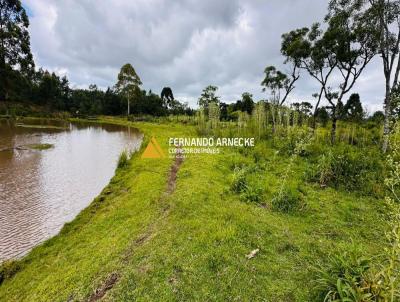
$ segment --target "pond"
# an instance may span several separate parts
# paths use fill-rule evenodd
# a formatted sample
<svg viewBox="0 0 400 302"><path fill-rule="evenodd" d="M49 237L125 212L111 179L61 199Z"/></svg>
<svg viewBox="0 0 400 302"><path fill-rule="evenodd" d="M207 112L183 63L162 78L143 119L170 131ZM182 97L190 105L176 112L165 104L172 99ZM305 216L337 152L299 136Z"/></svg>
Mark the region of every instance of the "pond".
<svg viewBox="0 0 400 302"><path fill-rule="evenodd" d="M115 171L119 155L123 150L134 151L140 147L143 136L137 129L126 127L106 124L58 122L46 120L27 119L16 122L9 120L0 120L0 262L8 259L21 257L32 249L36 245L57 234L65 223L70 221L95 198L109 182Z"/></svg>

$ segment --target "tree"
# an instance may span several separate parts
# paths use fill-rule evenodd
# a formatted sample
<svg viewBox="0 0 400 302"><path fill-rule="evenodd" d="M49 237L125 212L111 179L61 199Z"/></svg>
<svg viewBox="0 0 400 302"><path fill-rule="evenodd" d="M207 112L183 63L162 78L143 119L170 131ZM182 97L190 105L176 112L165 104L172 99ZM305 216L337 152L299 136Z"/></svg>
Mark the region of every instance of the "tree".
<svg viewBox="0 0 400 302"><path fill-rule="evenodd" d="M327 110L326 107L321 107L316 110L316 114L314 114L315 118L325 127L327 124L329 119L329 115Z"/></svg>
<svg viewBox="0 0 400 302"><path fill-rule="evenodd" d="M209 104L213 102L214 103L219 104L220 102L219 97L215 95L218 89L216 86L215 86L210 85L205 88L204 88L200 97L198 101L198 105L201 107L203 107L207 112Z"/></svg>
<svg viewBox="0 0 400 302"><path fill-rule="evenodd" d="M25 75L31 75L34 68L33 58L30 49L30 39L28 30L29 22L27 15L19 0L0 0L0 100L4 100L8 98L10 82L10 78L9 76L13 68L17 68Z"/></svg>
<svg viewBox="0 0 400 302"><path fill-rule="evenodd" d="M372 39L378 43L377 48L383 63L383 71L385 79L384 116L385 114L384 125L384 138L382 146L383 153L387 151L390 128L391 105L391 94L399 85L400 63L400 55L399 51L400 41L400 0L369 0L365 2L368 6L362 18L364 24L372 25L374 28L374 34Z"/></svg>
<svg viewBox="0 0 400 302"><path fill-rule="evenodd" d="M391 117L393 121L396 121L400 119L400 88L396 88L398 89L393 89L391 92L391 113Z"/></svg>
<svg viewBox="0 0 400 302"><path fill-rule="evenodd" d="M296 102L292 104L292 105L297 112L302 114L306 116L309 116L311 113L311 109L314 107L308 102L302 102L300 103Z"/></svg>
<svg viewBox="0 0 400 302"><path fill-rule="evenodd" d="M138 95L140 92L139 86L143 84L140 79L135 70L131 64L127 63L121 67L121 69L118 75L118 80L115 86L117 92L127 99L127 114L130 115L130 101L133 97Z"/></svg>
<svg viewBox="0 0 400 302"><path fill-rule="evenodd" d="M355 93L352 93L346 103L343 107L342 116L343 119L355 122L359 122L363 119L364 115L364 111L361 103L359 94Z"/></svg>
<svg viewBox="0 0 400 302"><path fill-rule="evenodd" d="M174 100L174 98L172 90L170 87L164 87L161 92L161 99L170 107L172 103Z"/></svg>
<svg viewBox="0 0 400 302"><path fill-rule="evenodd" d="M297 62L298 66L307 70L309 74L319 82L320 88L315 114L322 96L329 102L329 108L332 112L331 142L335 144L337 121L339 117L339 108L342 104L342 99L353 87L367 65L376 53L376 46L372 38L372 31L371 26L360 21L360 10L362 6L362 1L356 0L332 0L329 5L329 12L325 18L326 29L322 30L318 24L314 24L310 29L306 28L298 29L287 34L283 35L282 53Z"/></svg>
<svg viewBox="0 0 400 302"><path fill-rule="evenodd" d="M299 75L297 71L297 64L293 64L292 74L289 76L282 72L278 70L273 66L267 66L264 71L265 77L261 84L263 87L264 85L263 91L270 90L272 95L272 100L275 104L279 105L283 105L291 91L295 88L294 83L299 79ZM283 89L283 96L281 100L281 92Z"/></svg>
<svg viewBox="0 0 400 302"><path fill-rule="evenodd" d="M374 122L380 124L383 122L384 122L385 115L384 114L382 111L376 111L369 119Z"/></svg>
<svg viewBox="0 0 400 302"><path fill-rule="evenodd" d="M361 2L357 0L338 1L334 0L330 2L329 13L325 19L328 25L327 29L322 36L323 43L328 50L328 58L330 62L335 61L335 65L341 79L334 92L331 91L331 87L324 87L324 94L331 106L332 114L331 143L335 143L336 133L336 126L339 115L338 104L342 104L342 99L353 87L355 83L367 65L376 53L376 46L372 38L372 31L369 25L359 21L359 12L361 8Z"/></svg>
<svg viewBox="0 0 400 302"><path fill-rule="evenodd" d="M122 113L122 109L120 99L116 93L108 87L104 95L104 101L103 112L104 114L113 115L121 114Z"/></svg>
<svg viewBox="0 0 400 302"><path fill-rule="evenodd" d="M61 107L58 109L64 110L68 110L70 105L69 102L71 95L71 90L69 86L69 82L66 76L64 76L61 78L60 85L60 95L61 93L60 100Z"/></svg>
<svg viewBox="0 0 400 302"><path fill-rule="evenodd" d="M165 115L167 111L167 107L166 103L162 100L160 96L154 93L150 90L148 93L144 90L142 90L139 96L133 106L132 112L136 114L147 114L155 116L160 116ZM175 100L170 102L170 109L171 111L175 109L175 103L179 103Z"/></svg>
<svg viewBox="0 0 400 302"><path fill-rule="evenodd" d="M254 106L253 95L247 92L245 92L242 94L241 107L241 111L245 111L249 114L251 114L253 110Z"/></svg>
<svg viewBox="0 0 400 302"><path fill-rule="evenodd" d="M221 102L220 105L220 110L221 120L226 120L224 121L228 120L228 109L229 105L223 102Z"/></svg>
<svg viewBox="0 0 400 302"><path fill-rule="evenodd" d="M61 98L61 93L60 80L58 76L54 73L49 73L46 69L40 77L41 77L38 88L38 96L37 96L39 104L43 105L47 105L54 108L61 109L56 105L57 101Z"/></svg>
<svg viewBox="0 0 400 302"><path fill-rule="evenodd" d="M296 102L291 104L294 109L298 114L298 121L301 126L303 123L304 118L310 116L313 106L308 102L302 102L300 103Z"/></svg>
<svg viewBox="0 0 400 302"><path fill-rule="evenodd" d="M310 76L316 80L320 86L319 92L312 95L317 98L317 101L314 109L313 120L313 130L316 126L316 116L324 91L333 72L336 67L337 62L335 60L331 61L328 56L328 50L325 46L321 37L322 32L318 23L314 23L311 28L303 27L305 28L296 29L282 35L281 53L286 57L286 61L292 61L300 69L306 70Z"/></svg>

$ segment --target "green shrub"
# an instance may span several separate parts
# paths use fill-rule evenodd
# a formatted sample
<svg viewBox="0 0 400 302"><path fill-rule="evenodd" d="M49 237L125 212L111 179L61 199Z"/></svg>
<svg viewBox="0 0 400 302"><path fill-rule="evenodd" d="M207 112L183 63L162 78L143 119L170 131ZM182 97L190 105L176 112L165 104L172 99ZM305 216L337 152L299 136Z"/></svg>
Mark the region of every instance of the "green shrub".
<svg viewBox="0 0 400 302"><path fill-rule="evenodd" d="M234 174L233 172L230 188L231 190L236 193L240 193L244 191L246 189L247 185L246 172L247 174L246 168L242 168L238 167L236 169L235 167Z"/></svg>
<svg viewBox="0 0 400 302"><path fill-rule="evenodd" d="M327 186L344 189L348 191L356 191L367 194L371 193L378 195L381 190L378 188L383 186L383 166L380 154L374 150L360 149L345 145L342 145L331 148L326 154L321 155L306 176L309 180L317 182L323 187Z"/></svg>
<svg viewBox="0 0 400 302"><path fill-rule="evenodd" d="M240 196L241 200L248 202L260 203L262 200L264 190L263 189L258 183L254 184L247 184L242 192Z"/></svg>
<svg viewBox="0 0 400 302"><path fill-rule="evenodd" d="M340 255L336 255L328 257L328 262L321 265L316 269L317 276L316 281L316 285L314 289L315 300L320 301L355 301L379 301L375 287L370 281L370 259L359 256L359 254L352 251Z"/></svg>
<svg viewBox="0 0 400 302"><path fill-rule="evenodd" d="M129 159L128 154L126 150L124 150L120 155L119 157L117 166L119 169L127 167L129 163Z"/></svg>
<svg viewBox="0 0 400 302"><path fill-rule="evenodd" d="M309 151L308 151L311 140L309 129L296 127L295 128L288 130L287 133L281 136L274 139L274 143L275 147L279 149L279 151L285 154L290 155L296 154L300 156L304 157L309 155Z"/></svg>
<svg viewBox="0 0 400 302"><path fill-rule="evenodd" d="M303 205L302 197L299 191L291 187L287 186L285 186L278 192L272 200L271 205L273 210L285 213L289 213L298 210L302 208L304 204Z"/></svg>
<svg viewBox="0 0 400 302"><path fill-rule="evenodd" d="M334 177L333 167L334 163L334 158L332 154L333 153L329 151L326 155L324 154L320 157L317 164L318 178L319 183L321 187L323 187L327 185L333 181Z"/></svg>
<svg viewBox="0 0 400 302"><path fill-rule="evenodd" d="M232 175L230 186L230 189L232 192L240 194L240 200L248 202L254 202L258 203L262 201L262 198L264 191L260 184L259 179L257 172L259 172L262 168L257 165L245 165L241 166L236 166Z"/></svg>

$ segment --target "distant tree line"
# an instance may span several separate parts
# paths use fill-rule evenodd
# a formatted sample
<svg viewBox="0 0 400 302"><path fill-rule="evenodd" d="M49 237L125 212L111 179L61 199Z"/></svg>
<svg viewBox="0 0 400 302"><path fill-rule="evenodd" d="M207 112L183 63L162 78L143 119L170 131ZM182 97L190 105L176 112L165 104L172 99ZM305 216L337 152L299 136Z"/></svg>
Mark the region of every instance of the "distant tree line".
<svg viewBox="0 0 400 302"><path fill-rule="evenodd" d="M337 119L343 121L359 123L366 120L372 120L378 123L384 122L384 113L380 111L375 112L372 116L368 116L367 112L363 109L359 94L353 92L344 104L340 102L338 104L338 108L333 109L331 106L321 106L314 110L312 104L306 101L289 103L285 106L291 107L292 110L298 112L300 117L308 118L315 117L317 123L326 126L329 120L331 120L336 109ZM252 94L245 92L242 94L241 99L229 104L220 101L220 97L217 95L218 87L210 85L203 89L203 91L198 101L198 105L204 110L206 115L208 115L208 109L211 104L216 104L220 110L220 120L231 121L237 120L240 112L245 112L248 114L252 114L258 102L263 102L267 106L284 106L279 102L275 103L274 99L254 101ZM400 117L400 109L398 109L393 114Z"/></svg>
<svg viewBox="0 0 400 302"><path fill-rule="evenodd" d="M320 86L314 96L317 104L312 108L310 101L292 103L292 108L305 116L313 117L313 128L318 123L326 124L330 119L332 143L334 142L337 120L360 121L366 118L358 94L347 96L371 59L378 54L381 58L384 66L385 88L384 113L378 112L373 115L376 121L384 120L385 135L389 132L389 120L400 115L399 81L400 67L399 53L400 33L399 22L400 2L392 0L348 0L344 1L330 0L323 27L316 22L309 27L295 29L282 35L281 51L290 72L286 74L273 66L267 66L264 71L265 76L261 84L263 89L269 95L265 101L266 106L288 106L288 100L300 76L304 73L312 78ZM160 95L141 89L142 82L132 65L126 64L122 67L117 77L115 86L103 90L92 84L86 89L71 88L67 78L40 68L36 70L30 48L30 41L28 29L29 19L19 0L0 0L0 101L12 101L25 102L47 107L53 110L68 111L75 114L90 115L103 114L112 115L135 114L149 114L159 116L170 114L193 114L193 109L173 98L172 89L165 87ZM218 87L208 86L203 91L197 104L207 112L211 104L213 112L217 107L222 120L232 120L237 118L239 112L253 113L255 102L251 93L244 92L239 100L230 104L222 102L216 94ZM327 106L320 106L322 100L326 100ZM387 137L382 149L387 148Z"/></svg>
<svg viewBox="0 0 400 302"><path fill-rule="evenodd" d="M159 116L170 114L193 114L193 109L175 99L163 98L151 91L147 91L140 88L142 82L130 64L126 64L122 67L117 79L116 86L107 88L104 92L94 84L90 85L88 89L72 89L66 76L61 77L54 73L42 69L36 70L30 48L30 41L28 29L29 21L27 14L20 1L10 0L0 0L0 102L5 101L28 103L46 107L50 110L61 111L68 111L74 114L91 115L103 114L107 115L144 114Z"/></svg>
<svg viewBox="0 0 400 302"><path fill-rule="evenodd" d="M0 101L5 100L24 103L29 103L48 108L49 110L60 111L67 111L74 114L85 115L123 115L127 114L127 97L115 87L109 87L104 91L100 89L94 84L89 85L88 89L78 88L74 89L70 87L69 82L66 76L61 77L52 72L40 68L39 71L33 73L32 78L27 78L18 70L9 71L7 79L9 86L7 90L7 98L0 99ZM157 116L161 116L169 114L193 114L193 110L188 107L188 105L175 100L167 102L158 95L150 91L138 89L130 100L130 114L145 114Z"/></svg>

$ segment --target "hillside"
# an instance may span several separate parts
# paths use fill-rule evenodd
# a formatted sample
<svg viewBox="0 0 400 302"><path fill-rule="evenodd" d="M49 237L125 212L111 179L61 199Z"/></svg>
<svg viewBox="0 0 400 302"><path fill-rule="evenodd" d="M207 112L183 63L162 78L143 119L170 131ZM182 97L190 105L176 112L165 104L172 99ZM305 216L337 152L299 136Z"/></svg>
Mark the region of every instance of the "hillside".
<svg viewBox="0 0 400 302"><path fill-rule="evenodd" d="M132 123L146 135L141 151L133 156L126 167L119 168L109 185L75 220L65 226L59 235L39 246L19 262L9 264L1 271L6 278L0 286L0 301L183 301L305 301L316 300L323 293L316 288L319 269L332 265L332 255L353 253L361 256L370 257L381 253L386 225L383 221L385 209L381 198L355 191L349 192L341 188L325 187L304 179L313 161L312 157L291 156L267 141L258 141L254 149L225 148L221 154L189 156L182 162L175 159L141 159L140 156L151 137L155 137L165 151L169 137L197 136L194 126L171 123ZM297 201L293 206L272 202L286 178L291 187L296 187ZM246 176L247 185L254 188L255 194L241 192L237 187L238 167L251 171ZM105 118L102 122L128 124L125 120Z"/></svg>

